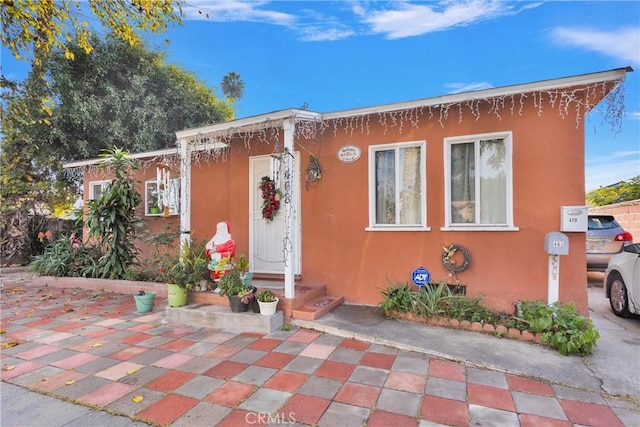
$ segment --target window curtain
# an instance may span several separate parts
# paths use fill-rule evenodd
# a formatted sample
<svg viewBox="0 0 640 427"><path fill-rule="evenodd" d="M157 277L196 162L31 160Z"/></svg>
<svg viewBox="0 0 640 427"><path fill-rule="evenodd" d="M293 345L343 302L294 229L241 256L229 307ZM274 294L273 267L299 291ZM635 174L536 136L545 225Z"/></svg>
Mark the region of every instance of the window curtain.
<svg viewBox="0 0 640 427"><path fill-rule="evenodd" d="M507 223L506 213L507 209L506 204L506 157L504 140L501 139L480 141L480 166L479 175L481 207L480 214L480 222L483 224L491 224L495 225Z"/></svg>
<svg viewBox="0 0 640 427"><path fill-rule="evenodd" d="M451 144L451 223L475 223L475 207L476 203L475 184L475 143Z"/></svg>
<svg viewBox="0 0 640 427"><path fill-rule="evenodd" d="M386 150L384 151L376 151L375 156L375 171L376 176L375 180L376 186L376 224L395 224L395 214L396 210L395 201L395 150Z"/></svg>
<svg viewBox="0 0 640 427"><path fill-rule="evenodd" d="M400 224L421 224L421 185L420 162L421 158L420 151L420 147L409 147L399 149L399 158L402 183L402 187L400 190Z"/></svg>

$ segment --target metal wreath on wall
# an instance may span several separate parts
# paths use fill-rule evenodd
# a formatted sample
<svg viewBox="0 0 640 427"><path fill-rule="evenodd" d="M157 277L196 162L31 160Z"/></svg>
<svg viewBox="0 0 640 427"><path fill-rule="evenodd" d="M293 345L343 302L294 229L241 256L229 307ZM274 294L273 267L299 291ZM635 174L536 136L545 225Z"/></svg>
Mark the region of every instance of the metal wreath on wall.
<svg viewBox="0 0 640 427"><path fill-rule="evenodd" d="M471 257L469 252L466 248L461 245L455 244L443 247L442 260L443 265L450 273L456 274L463 271L467 269L471 261ZM458 253L462 254L462 258L461 262L456 261L456 254Z"/></svg>

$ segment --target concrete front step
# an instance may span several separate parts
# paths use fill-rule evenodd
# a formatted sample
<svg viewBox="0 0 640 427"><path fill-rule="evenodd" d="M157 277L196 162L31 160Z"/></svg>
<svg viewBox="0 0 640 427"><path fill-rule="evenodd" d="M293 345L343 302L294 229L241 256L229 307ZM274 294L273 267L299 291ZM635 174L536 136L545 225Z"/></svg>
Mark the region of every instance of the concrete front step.
<svg viewBox="0 0 640 427"><path fill-rule="evenodd" d="M267 316L251 311L240 313L232 312L228 305L224 306L215 304L192 304L181 307L166 307L166 319L172 322L188 325L198 326L224 330L268 334L279 330L284 325L284 317L282 311L277 311L274 315Z"/></svg>
<svg viewBox="0 0 640 427"><path fill-rule="evenodd" d="M342 296L321 295L305 302L304 304L292 310L292 319L309 320L316 320L339 305L343 303L344 299Z"/></svg>

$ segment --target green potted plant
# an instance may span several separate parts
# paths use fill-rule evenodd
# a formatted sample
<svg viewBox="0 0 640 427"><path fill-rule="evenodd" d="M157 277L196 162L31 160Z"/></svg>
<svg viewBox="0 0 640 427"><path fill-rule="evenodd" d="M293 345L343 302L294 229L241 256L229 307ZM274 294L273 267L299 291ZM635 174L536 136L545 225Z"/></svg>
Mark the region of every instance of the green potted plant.
<svg viewBox="0 0 640 427"><path fill-rule="evenodd" d="M256 297L260 308L260 314L265 315L272 315L275 313L279 299L277 295L272 291L268 289L263 289L258 292Z"/></svg>
<svg viewBox="0 0 640 427"><path fill-rule="evenodd" d="M250 287L252 282L253 273L249 271L250 265L245 255L244 254L240 254L237 261L234 266L241 274L241 276L247 287Z"/></svg>
<svg viewBox="0 0 640 427"><path fill-rule="evenodd" d="M217 292L222 296L227 296L229 300L230 306L232 312L245 312L248 310L249 304L252 300L254 295L253 289L247 286L243 280L240 271L236 269L232 269L222 277L218 283Z"/></svg>
<svg viewBox="0 0 640 427"><path fill-rule="evenodd" d="M200 288L202 283L208 277L207 260L205 254L204 244L191 242L191 244L182 244L179 258L171 260L166 267L163 268L163 276L169 287L168 294L168 302L170 307L178 307L186 305L188 292L196 287Z"/></svg>

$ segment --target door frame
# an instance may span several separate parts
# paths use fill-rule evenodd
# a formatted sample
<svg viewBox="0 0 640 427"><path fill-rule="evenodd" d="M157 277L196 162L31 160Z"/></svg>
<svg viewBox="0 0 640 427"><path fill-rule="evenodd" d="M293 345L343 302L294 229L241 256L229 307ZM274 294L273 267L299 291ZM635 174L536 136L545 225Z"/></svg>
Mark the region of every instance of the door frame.
<svg viewBox="0 0 640 427"><path fill-rule="evenodd" d="M293 198L294 208L290 219L293 221L292 228L296 234L293 238L291 243L292 249L291 256L293 260L293 268L295 276L300 276L302 271L302 260L301 203L301 185L300 181L301 173L300 161L301 155L299 151L294 151L294 174L293 178L294 186L294 191ZM253 209L254 203L254 198L258 196L258 182L253 182L254 168L254 162L270 158L271 155L260 155L249 157L249 187L248 191L249 199L249 210L248 214L249 230L249 257L250 263L254 258L254 245L253 243L256 238L251 209ZM274 273L278 275L285 274L284 265L282 272ZM284 210L284 202L279 209ZM253 270L255 273L259 274L262 272ZM269 272L264 274L275 274ZM287 224L286 220L282 223Z"/></svg>

